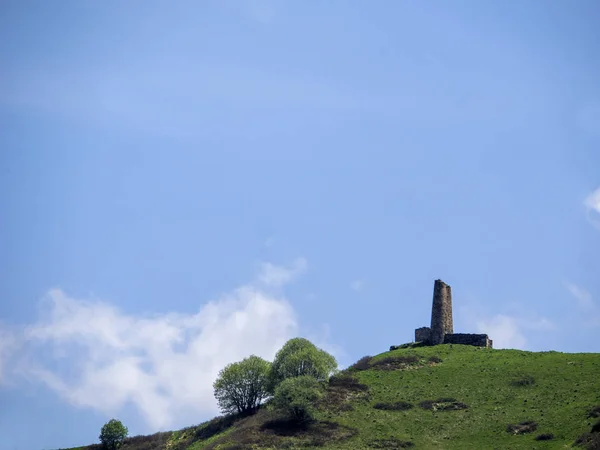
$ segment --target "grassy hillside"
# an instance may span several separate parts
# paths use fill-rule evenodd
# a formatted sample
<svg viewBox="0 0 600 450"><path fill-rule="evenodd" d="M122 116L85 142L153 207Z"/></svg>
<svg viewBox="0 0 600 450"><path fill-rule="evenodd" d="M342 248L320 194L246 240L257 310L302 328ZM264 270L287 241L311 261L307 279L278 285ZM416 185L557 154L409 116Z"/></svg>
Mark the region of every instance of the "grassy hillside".
<svg viewBox="0 0 600 450"><path fill-rule="evenodd" d="M243 418L218 418L206 423L178 431L128 439L122 450L169 449L173 450L281 448L364 449L374 448L457 449L525 449L570 448L579 436L590 431L600 419L600 354L567 354L555 352L536 353L513 350L495 350L456 345L399 349L364 360L354 369L332 379L326 396L320 405L316 423L303 427L289 423L268 408L263 408L254 416ZM587 439L600 443L600 430L587 435ZM588 444L586 448L600 448L600 444ZM535 440L541 435L549 440Z"/></svg>

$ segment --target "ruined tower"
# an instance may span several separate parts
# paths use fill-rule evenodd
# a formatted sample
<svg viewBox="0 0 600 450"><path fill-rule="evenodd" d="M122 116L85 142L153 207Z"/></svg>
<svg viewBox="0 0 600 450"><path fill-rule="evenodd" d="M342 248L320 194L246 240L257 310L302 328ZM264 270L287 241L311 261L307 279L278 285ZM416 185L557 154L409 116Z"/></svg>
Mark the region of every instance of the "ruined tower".
<svg viewBox="0 0 600 450"><path fill-rule="evenodd" d="M431 321L431 327L423 327L415 329L415 341L424 345L450 344L469 345L488 348L493 348L493 342L487 334L466 334L462 333L454 334L453 329L452 302L451 287L440 280L436 280L434 284L434 290ZM399 347L397 346L391 346L390 351Z"/></svg>
<svg viewBox="0 0 600 450"><path fill-rule="evenodd" d="M440 280L435 280L434 288L430 334L430 341L432 345L442 344L446 334L453 334L452 303L451 287Z"/></svg>

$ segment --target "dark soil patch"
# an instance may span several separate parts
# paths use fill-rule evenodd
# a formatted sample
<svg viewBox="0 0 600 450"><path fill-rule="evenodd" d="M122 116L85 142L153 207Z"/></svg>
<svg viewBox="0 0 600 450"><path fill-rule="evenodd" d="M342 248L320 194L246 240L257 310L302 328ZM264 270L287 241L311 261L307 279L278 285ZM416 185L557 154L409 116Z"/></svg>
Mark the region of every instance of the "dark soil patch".
<svg viewBox="0 0 600 450"><path fill-rule="evenodd" d="M414 447L414 443L394 438L390 438L386 439L379 439L371 441L368 444L370 448L385 449L389 449L391 450L409 448Z"/></svg>
<svg viewBox="0 0 600 450"><path fill-rule="evenodd" d="M279 418L277 419L269 420L260 426L260 430L270 432L279 436L294 436L305 432L311 427L311 423L304 421L298 421L290 419Z"/></svg>
<svg viewBox="0 0 600 450"><path fill-rule="evenodd" d="M414 405L410 403L401 401L393 403L376 403L373 407L374 409L392 411L405 411L413 408Z"/></svg>
<svg viewBox="0 0 600 450"><path fill-rule="evenodd" d="M420 407L427 410L438 411L446 411L467 409L469 407L464 403L460 402L453 398L439 398L436 400L426 400L419 403Z"/></svg>
<svg viewBox="0 0 600 450"><path fill-rule="evenodd" d="M300 438L308 444L313 445L319 441L323 446L326 442L343 440L356 435L357 431L333 422L325 421L299 422L287 419L276 419L265 422L259 429L266 435L270 434L283 437L293 437Z"/></svg>
<svg viewBox="0 0 600 450"><path fill-rule="evenodd" d="M351 391L366 391L369 389L367 385L361 384L357 378L349 373L343 372L333 376L329 380L329 387L339 388Z"/></svg>
<svg viewBox="0 0 600 450"><path fill-rule="evenodd" d="M319 408L331 411L348 411L354 409L350 402L353 400L368 400L369 396L368 391L368 386L359 382L358 378L347 372L343 372L330 378L326 393L319 403Z"/></svg>
<svg viewBox="0 0 600 450"><path fill-rule="evenodd" d="M554 435L551 433L547 433L543 434L540 434L535 437L535 440L538 441L545 441L552 440L554 439Z"/></svg>
<svg viewBox="0 0 600 450"><path fill-rule="evenodd" d="M507 425L506 431L515 435L529 433L534 432L537 428L537 423L533 421L525 421L518 424L511 424Z"/></svg>
<svg viewBox="0 0 600 450"><path fill-rule="evenodd" d="M225 448L234 450L245 450L265 448L272 448L283 449L293 447L320 447L329 443L347 439L357 434L357 430L331 422L301 422L281 417L276 412L263 409L253 416L244 418L239 421L231 432L208 445L206 449Z"/></svg>
<svg viewBox="0 0 600 450"><path fill-rule="evenodd" d="M519 387L530 386L535 384L535 380L532 376L528 375L521 375L512 380L511 379L510 385L515 387Z"/></svg>

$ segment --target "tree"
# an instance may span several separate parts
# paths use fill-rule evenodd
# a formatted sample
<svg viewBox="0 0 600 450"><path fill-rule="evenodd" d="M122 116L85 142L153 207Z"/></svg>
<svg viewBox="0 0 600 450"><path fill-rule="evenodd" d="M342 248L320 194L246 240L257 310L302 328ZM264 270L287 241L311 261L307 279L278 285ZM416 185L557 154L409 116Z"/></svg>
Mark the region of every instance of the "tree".
<svg viewBox="0 0 600 450"><path fill-rule="evenodd" d="M294 338L287 341L285 345L279 350L272 365L271 370L269 387L272 393L279 383L288 378L303 376L310 376L319 381L325 381L337 368L337 362L335 358L324 350L318 348L308 340L303 338Z"/></svg>
<svg viewBox="0 0 600 450"><path fill-rule="evenodd" d="M323 385L312 376L304 375L298 377L288 378L282 381L275 390L275 394L272 403L275 408L285 412L293 419L297 421L304 422L312 419L316 408L316 403L323 395Z"/></svg>
<svg viewBox="0 0 600 450"><path fill-rule="evenodd" d="M271 364L260 357L253 355L238 362L229 364L225 368L221 370L216 380L213 385L214 390L214 394L221 409L224 413L254 413L264 399L268 397L267 387Z"/></svg>
<svg viewBox="0 0 600 450"><path fill-rule="evenodd" d="M128 434L128 429L123 425L121 421L114 419L112 419L102 427L101 432L99 438L104 448L108 450L115 450L119 448Z"/></svg>

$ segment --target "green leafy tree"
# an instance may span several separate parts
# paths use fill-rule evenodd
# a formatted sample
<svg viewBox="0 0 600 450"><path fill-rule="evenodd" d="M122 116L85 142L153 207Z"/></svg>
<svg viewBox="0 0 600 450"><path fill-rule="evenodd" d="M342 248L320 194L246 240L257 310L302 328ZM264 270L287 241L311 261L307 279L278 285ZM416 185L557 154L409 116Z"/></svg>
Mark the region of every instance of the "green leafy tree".
<svg viewBox="0 0 600 450"><path fill-rule="evenodd" d="M274 408L284 412L291 418L298 421L308 421L313 419L317 401L323 397L323 384L311 376L307 375L297 377L289 378L282 381L276 388L272 403Z"/></svg>
<svg viewBox="0 0 600 450"><path fill-rule="evenodd" d="M303 376L309 376L319 381L324 381L328 379L330 375L334 373L337 368L337 361L332 355L323 350L318 348L308 340L303 338L294 338L287 341L285 345L278 352L272 365L269 380L269 387L272 393L279 383L288 378Z"/></svg>
<svg viewBox="0 0 600 450"><path fill-rule="evenodd" d="M238 362L227 365L224 369L222 369L213 385L214 393L220 408L225 413L251 413L257 410L262 401L268 397L268 379L271 363L257 356L253 355Z"/></svg>
<svg viewBox="0 0 600 450"><path fill-rule="evenodd" d="M119 448L128 434L128 429L123 425L121 421L114 419L112 419L102 427L101 432L99 438L104 448L108 450L115 450Z"/></svg>

